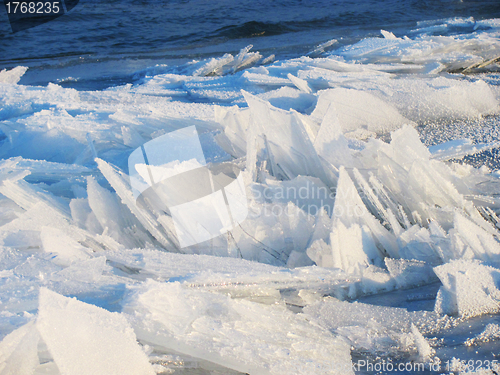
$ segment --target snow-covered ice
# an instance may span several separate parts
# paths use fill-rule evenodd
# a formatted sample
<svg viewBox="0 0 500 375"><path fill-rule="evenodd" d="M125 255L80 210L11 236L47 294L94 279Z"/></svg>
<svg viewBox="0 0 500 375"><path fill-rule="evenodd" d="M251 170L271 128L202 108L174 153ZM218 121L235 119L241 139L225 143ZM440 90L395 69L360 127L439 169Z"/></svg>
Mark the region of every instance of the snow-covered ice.
<svg viewBox="0 0 500 375"><path fill-rule="evenodd" d="M232 299L228 296L184 287L178 283L160 283L149 280L134 290L125 302L123 313L131 315L131 321L140 339L157 346L198 357L244 373L275 374L352 374L350 359L349 345L341 339L336 337L312 324L304 317L287 310L286 306L271 306L240 299Z"/></svg>

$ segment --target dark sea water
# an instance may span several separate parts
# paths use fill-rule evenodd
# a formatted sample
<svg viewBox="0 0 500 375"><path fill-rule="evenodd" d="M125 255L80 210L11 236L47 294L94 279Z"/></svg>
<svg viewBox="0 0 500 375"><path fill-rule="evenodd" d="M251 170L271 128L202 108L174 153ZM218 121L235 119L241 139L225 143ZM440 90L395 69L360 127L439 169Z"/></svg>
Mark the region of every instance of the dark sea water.
<svg viewBox="0 0 500 375"><path fill-rule="evenodd" d="M51 22L13 34L9 25L5 8L0 8L0 68L9 68L19 65L29 66L31 71L22 79L25 84L47 83L65 75L64 69L70 66L73 72L78 65L85 71L89 80L106 78L109 84L126 81L133 72L158 63L176 64L194 59L236 52L250 43L264 56L273 54L282 59L303 55L317 44L336 38L342 44L350 44L364 37L378 35L380 28L403 34L416 27L418 22L455 17L472 17L476 20L500 17L500 1L496 0L340 0L336 1L316 0L223 0L217 1L195 0L81 0L77 6L67 14Z"/></svg>

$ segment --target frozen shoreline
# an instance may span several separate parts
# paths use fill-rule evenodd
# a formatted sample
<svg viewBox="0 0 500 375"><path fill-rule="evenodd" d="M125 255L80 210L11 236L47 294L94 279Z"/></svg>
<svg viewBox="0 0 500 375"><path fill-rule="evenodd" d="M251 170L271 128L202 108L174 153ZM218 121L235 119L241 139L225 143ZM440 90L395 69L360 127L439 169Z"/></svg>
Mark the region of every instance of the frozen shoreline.
<svg viewBox="0 0 500 375"><path fill-rule="evenodd" d="M500 20L478 21L475 33L435 36L434 29L471 21L454 19L399 38L390 32L325 53L319 45L315 56L275 62L251 49L177 67L156 66L138 73L136 82L99 91L79 91L50 83L47 87L18 84L26 69L22 67L0 72L0 242L0 373L84 374L91 367L95 373L192 373L212 362L216 368L253 374L348 374L353 360L387 360L425 363L428 374L433 365L454 359L495 360L500 336L500 256L499 91L497 62L461 75L455 72L492 58L499 50ZM149 200L137 201L131 185L129 155L150 140L196 124L208 164L238 170L248 201L248 217L224 235L182 248L172 216ZM450 371L460 373L466 370L456 360Z"/></svg>

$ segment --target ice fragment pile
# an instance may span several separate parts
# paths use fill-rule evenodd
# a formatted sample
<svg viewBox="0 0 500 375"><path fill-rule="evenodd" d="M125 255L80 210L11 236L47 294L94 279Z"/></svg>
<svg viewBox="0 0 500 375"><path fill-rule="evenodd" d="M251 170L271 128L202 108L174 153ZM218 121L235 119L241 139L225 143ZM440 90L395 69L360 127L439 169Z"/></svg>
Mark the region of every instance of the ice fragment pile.
<svg viewBox="0 0 500 375"><path fill-rule="evenodd" d="M429 336L453 329L469 318L500 312L500 174L485 167L477 168L457 162L467 156L498 149L498 137L477 143L469 139L455 139L428 147L418 136L423 125L488 120L498 123L500 90L494 83L500 32L499 20L477 21L473 34L436 36L435 31L466 20L453 20L445 24L423 24L403 38L385 30L380 38L369 38L324 54L327 43L301 58L274 62L245 47L239 53L187 64L176 71L153 68L134 83L98 91L78 91L51 84L45 87L19 85L25 67L0 72L0 336L0 374L67 374L92 373L149 374L176 369L158 358L180 355L209 363L221 370L255 374L346 374L351 372L351 351L438 364L439 347ZM184 248L171 215L158 201L136 198L130 184L129 155L150 140L195 124L209 165L221 173L239 172L248 201L248 217L225 234ZM420 298L432 307L411 312L402 307L376 306L351 300L378 293L417 287L430 288L440 282L437 294ZM494 323L465 343L476 345L498 339L498 327ZM142 169L140 173L167 173L161 165Z"/></svg>

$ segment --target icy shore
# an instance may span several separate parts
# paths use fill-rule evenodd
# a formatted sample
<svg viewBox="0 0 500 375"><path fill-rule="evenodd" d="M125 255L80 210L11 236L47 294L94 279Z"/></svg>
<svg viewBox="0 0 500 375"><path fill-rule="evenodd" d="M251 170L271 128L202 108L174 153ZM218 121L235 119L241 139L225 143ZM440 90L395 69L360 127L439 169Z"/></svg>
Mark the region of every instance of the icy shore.
<svg viewBox="0 0 500 375"><path fill-rule="evenodd" d="M170 69L158 66L140 74L137 83L98 91L78 91L51 84L45 87L19 85L23 66L0 73L0 374L147 374L188 373L192 367L216 374L354 374L354 357L424 363L429 374L434 365L454 364L447 370L458 373L467 371L459 359L495 360L498 355L500 296L500 171L459 162L465 157L500 148L500 117L498 73L500 22L496 20L477 22L473 34L434 37L435 30L469 20L451 20L444 24L426 25L401 39L389 32L325 54L321 45L309 57L275 62L245 48L239 53ZM209 165L239 171L248 201L248 217L227 233L188 247L181 247L172 217L152 201L136 199L130 182L128 158L133 151L154 138L196 124ZM417 130L435 123L492 121L497 132L481 144L469 139L451 139L426 147ZM423 294L402 297L398 292L419 287ZM459 333L466 322L477 323L473 331ZM477 346L479 358L465 350ZM458 355L448 349L459 345Z"/></svg>

